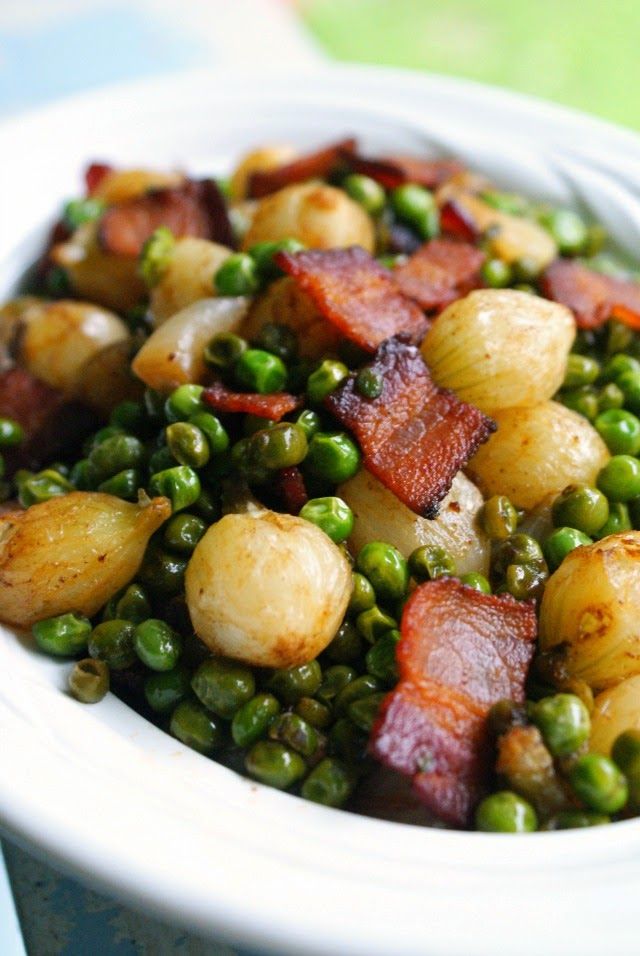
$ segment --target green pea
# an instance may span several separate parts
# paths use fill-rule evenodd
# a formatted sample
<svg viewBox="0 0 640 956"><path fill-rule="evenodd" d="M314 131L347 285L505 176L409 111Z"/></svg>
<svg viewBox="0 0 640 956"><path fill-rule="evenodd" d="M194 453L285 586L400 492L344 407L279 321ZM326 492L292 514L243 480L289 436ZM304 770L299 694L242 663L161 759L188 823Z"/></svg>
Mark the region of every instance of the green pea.
<svg viewBox="0 0 640 956"><path fill-rule="evenodd" d="M344 717L336 720L329 734L329 744L331 752L343 760L350 767L356 767L366 759L366 752L368 740L368 735L355 726L349 718Z"/></svg>
<svg viewBox="0 0 640 956"><path fill-rule="evenodd" d="M181 554L191 554L207 529L206 522L194 515L183 512L172 516L165 526L163 538L164 543L168 548Z"/></svg>
<svg viewBox="0 0 640 956"><path fill-rule="evenodd" d="M386 696L386 692L379 692L354 700L347 708L347 715L352 720L355 725L365 732L370 732L379 714L382 703Z"/></svg>
<svg viewBox="0 0 640 956"><path fill-rule="evenodd" d="M339 484L356 474L359 469L361 459L359 450L352 440L344 433L332 433L318 432L311 439L305 464L313 475L334 484Z"/></svg>
<svg viewBox="0 0 640 956"><path fill-rule="evenodd" d="M537 279L540 272L540 266L538 260L532 257L524 256L512 263L513 280L518 283L533 284Z"/></svg>
<svg viewBox="0 0 640 956"><path fill-rule="evenodd" d="M188 668L181 664L171 670L155 672L146 677L144 684L144 696L150 708L157 713L164 714L171 712L180 702L189 696L191 688L191 673Z"/></svg>
<svg viewBox="0 0 640 956"><path fill-rule="evenodd" d="M227 331L216 333L204 349L203 357L206 364L213 368L226 369L233 367L248 347L247 341L235 333Z"/></svg>
<svg viewBox="0 0 640 956"><path fill-rule="evenodd" d="M488 258L482 266L481 273L484 283L490 288L504 288L510 285L512 280L512 272L509 264L499 258Z"/></svg>
<svg viewBox="0 0 640 956"><path fill-rule="evenodd" d="M135 627L133 623L127 620L113 619L99 624L93 628L88 640L88 652L91 657L105 661L112 670L123 670L135 664L136 656L133 641Z"/></svg>
<svg viewBox="0 0 640 956"><path fill-rule="evenodd" d="M510 791L499 791L483 799L476 810L475 819L476 828L481 831L490 832L516 833L531 832L537 829L538 823L535 811L531 805L521 797Z"/></svg>
<svg viewBox="0 0 640 956"><path fill-rule="evenodd" d="M582 218L572 210L564 209L556 209L542 219L542 224L546 227L558 246L559 252L563 255L570 256L579 255L583 252L587 242L588 234L587 227Z"/></svg>
<svg viewBox="0 0 640 956"><path fill-rule="evenodd" d="M269 727L269 738L279 741L307 758L313 757L323 747L324 739L314 727L297 714L288 712L280 715L273 720Z"/></svg>
<svg viewBox="0 0 640 956"><path fill-rule="evenodd" d="M138 267L140 274L149 288L153 288L160 282L170 263L175 249L175 238L170 229L165 226L159 226L145 242L140 254Z"/></svg>
<svg viewBox="0 0 640 956"><path fill-rule="evenodd" d="M103 661L86 658L75 664L68 678L68 686L71 693L76 699L83 703L98 703L106 696L110 686L110 674L108 665Z"/></svg>
<svg viewBox="0 0 640 956"><path fill-rule="evenodd" d="M586 386L559 394L559 400L568 408L580 414L588 420L593 421L597 416L599 409L598 396L593 388Z"/></svg>
<svg viewBox="0 0 640 956"><path fill-rule="evenodd" d="M260 289L260 281L256 264L252 257L244 253L233 253L223 262L214 275L214 285L217 292L223 296L252 296Z"/></svg>
<svg viewBox="0 0 640 956"><path fill-rule="evenodd" d="M628 785L625 777L612 760L599 754L591 753L578 758L569 772L569 779L572 789L588 808L598 813L611 814L619 812L624 806L628 797Z"/></svg>
<svg viewBox="0 0 640 956"><path fill-rule="evenodd" d="M574 528L568 527L561 527L556 529L544 540L543 547L544 556L551 571L559 567L566 556L577 547L592 544L592 538Z"/></svg>
<svg viewBox="0 0 640 956"><path fill-rule="evenodd" d="M597 489L586 485L568 485L554 501L552 507L552 518L555 526L570 527L591 536L605 523L609 514L609 504L604 494Z"/></svg>
<svg viewBox="0 0 640 956"><path fill-rule="evenodd" d="M209 525L216 521L221 517L221 504L219 495L208 489L202 489L198 498L192 507L193 511Z"/></svg>
<svg viewBox="0 0 640 956"><path fill-rule="evenodd" d="M24 431L21 425L13 419L0 417L0 449L6 449L20 445L24 439Z"/></svg>
<svg viewBox="0 0 640 956"><path fill-rule="evenodd" d="M617 384L623 394L625 407L626 407L636 414L640 415L640 371L629 371L620 375L617 380Z"/></svg>
<svg viewBox="0 0 640 956"><path fill-rule="evenodd" d="M139 469L126 469L100 483L97 490L104 493L110 494L128 501L137 501L139 491L144 485Z"/></svg>
<svg viewBox="0 0 640 956"><path fill-rule="evenodd" d="M343 716L348 714L350 705L355 701L376 693L382 689L379 680L370 674L365 674L349 682L337 695L335 699L334 709L337 716Z"/></svg>
<svg viewBox="0 0 640 956"><path fill-rule="evenodd" d="M35 622L31 630L40 649L53 656L73 656L86 650L88 639L91 632L91 622L84 616L72 613L68 613Z"/></svg>
<svg viewBox="0 0 640 956"><path fill-rule="evenodd" d="M408 564L411 575L419 581L434 580L441 577L455 575L455 564L452 558L444 548L433 546L421 546L413 551L409 557Z"/></svg>
<svg viewBox="0 0 640 956"><path fill-rule="evenodd" d="M45 284L46 292L54 298L62 298L68 295L71 291L71 283L67 272L62 266L53 266L46 271Z"/></svg>
<svg viewBox="0 0 640 956"><path fill-rule="evenodd" d="M151 613L151 606L144 590L138 583L131 583L118 599L114 609L116 618L130 621L136 625L147 619Z"/></svg>
<svg viewBox="0 0 640 956"><path fill-rule="evenodd" d="M325 653L328 659L335 663L340 664L352 662L358 659L362 653L363 645L361 636L354 625L346 619L341 625L335 636L327 647Z"/></svg>
<svg viewBox="0 0 640 956"><path fill-rule="evenodd" d="M373 643L380 637L387 632L397 627L397 621L392 617L376 605L364 611L359 614L356 619L356 626L358 630L369 643Z"/></svg>
<svg viewBox="0 0 640 956"><path fill-rule="evenodd" d="M247 754L245 761L245 768L249 774L260 782L278 789L287 789L303 777L306 773L307 768L304 760L299 754L277 742L271 741L258 741Z"/></svg>
<svg viewBox="0 0 640 956"><path fill-rule="evenodd" d="M356 671L352 668L343 664L339 664L328 668L325 672L323 676L322 682L316 692L317 699L326 706L331 706L337 696L349 683L355 679L357 675Z"/></svg>
<svg viewBox="0 0 640 956"><path fill-rule="evenodd" d="M151 454L148 464L148 470L150 475L164 471L175 466L176 461L168 447L164 445Z"/></svg>
<svg viewBox="0 0 640 956"><path fill-rule="evenodd" d="M210 449L206 436L197 426L190 423L181 421L170 424L166 429L166 435L167 445L174 458L182 465L197 469L206 465L210 457Z"/></svg>
<svg viewBox="0 0 640 956"><path fill-rule="evenodd" d="M321 684L322 678L322 671L318 661L314 660L307 663L292 667L275 670L268 680L265 686L287 705L293 705L300 697L305 696L314 697Z"/></svg>
<svg viewBox="0 0 640 956"><path fill-rule="evenodd" d="M105 210L105 204L100 198L88 196L90 197L69 200L65 205L63 211L63 220L68 229L73 232L80 226L85 223L93 221L99 218Z"/></svg>
<svg viewBox="0 0 640 956"><path fill-rule="evenodd" d="M415 184L405 184L394 189L391 193L391 205L398 218L412 227L422 239L428 239L437 234L439 226L439 219L437 213L437 208L433 195L427 189Z"/></svg>
<svg viewBox="0 0 640 956"><path fill-rule="evenodd" d="M74 488L78 490L93 490L96 486L92 470L89 464L88 459L84 458L77 461L70 470L69 479Z"/></svg>
<svg viewBox="0 0 640 956"><path fill-rule="evenodd" d="M565 810L558 813L545 824L544 829L551 830L561 830L590 827L606 824L611 822L609 816L602 814L598 814L580 810Z"/></svg>
<svg viewBox="0 0 640 956"><path fill-rule="evenodd" d="M164 620L149 618L136 626L133 638L134 648L137 655L144 664L152 670L159 671L170 671L176 666L182 650L182 639Z"/></svg>
<svg viewBox="0 0 640 956"><path fill-rule="evenodd" d="M624 394L621 388L615 383L611 382L599 390L598 397L598 410L601 412L611 409L620 409L624 404Z"/></svg>
<svg viewBox="0 0 640 956"><path fill-rule="evenodd" d="M229 719L255 694L255 680L251 669L234 662L218 658L212 658L200 664L192 679L192 689L201 702L210 710L222 717Z"/></svg>
<svg viewBox="0 0 640 956"><path fill-rule="evenodd" d="M332 716L330 708L319 701L309 697L302 697L297 702L295 706L295 712L301 717L314 727L323 730L330 726L332 720Z"/></svg>
<svg viewBox="0 0 640 956"><path fill-rule="evenodd" d="M320 528L336 543L340 543L347 539L353 530L354 520L353 513L347 504L341 498L333 496L329 497L311 499L302 507L299 516Z"/></svg>
<svg viewBox="0 0 640 956"><path fill-rule="evenodd" d="M590 732L590 719L588 710L580 698L572 694L561 693L553 696L544 698L532 706L530 714L532 720L540 731L547 747L554 757L565 757L579 750L588 740Z"/></svg>
<svg viewBox="0 0 640 956"><path fill-rule="evenodd" d="M321 429L322 425L321 419L317 412L309 409L304 409L298 416L295 421L296 425L304 431L308 441Z"/></svg>
<svg viewBox="0 0 640 956"><path fill-rule="evenodd" d="M275 420L247 413L243 417L243 423L242 430L244 436L249 437L259 431L272 428L278 423Z"/></svg>
<svg viewBox="0 0 640 956"><path fill-rule="evenodd" d="M128 433L137 434L141 433L146 430L147 422L147 416L143 405L139 402L128 400L124 400L117 405L113 410L110 415L109 421L111 426L119 428Z"/></svg>
<svg viewBox="0 0 640 956"><path fill-rule="evenodd" d="M505 495L494 495L485 502L482 509L480 518L483 529L488 536L494 540L503 540L515 533L518 523L518 514L514 506Z"/></svg>
<svg viewBox="0 0 640 956"><path fill-rule="evenodd" d="M302 251L306 248L303 243L295 238L291 237L275 241L265 241L255 244L249 248L248 253L255 261L258 273L263 279L268 280L275 278L283 274L281 268L274 262L274 257L281 252L292 254Z"/></svg>
<svg viewBox="0 0 640 956"><path fill-rule="evenodd" d="M143 585L156 594L168 596L175 595L184 588L184 577L187 565L187 559L181 556L168 553L158 546L156 542L152 542L148 547L142 564L138 573Z"/></svg>
<svg viewBox="0 0 640 956"><path fill-rule="evenodd" d="M492 594L491 585L486 577L478 572L469 572L460 576L460 579L463 584L485 594Z"/></svg>
<svg viewBox="0 0 640 956"><path fill-rule="evenodd" d="M322 760L309 774L302 785L301 794L303 798L322 805L337 808L342 807L349 798L353 790L355 782L352 772L339 760L330 757Z"/></svg>
<svg viewBox="0 0 640 956"><path fill-rule="evenodd" d="M633 728L620 733L614 742L611 751L611 757L616 764L624 773L635 772L640 768L640 730Z"/></svg>
<svg viewBox="0 0 640 956"><path fill-rule="evenodd" d="M359 571L366 575L375 590L377 597L383 601L394 601L403 597L407 590L409 582L409 568L407 562L399 551L392 545L379 541L373 541L365 545L357 555L357 567Z"/></svg>
<svg viewBox="0 0 640 956"><path fill-rule="evenodd" d="M373 400L377 398L382 394L384 387L384 381L382 375L371 368L363 368L357 373L355 381L356 388L359 393L366 398Z"/></svg>
<svg viewBox="0 0 640 956"><path fill-rule="evenodd" d="M172 714L169 729L171 734L187 746L204 755L209 755L222 745L223 739L222 729L218 721L209 711L195 701L189 700L183 700L176 707Z"/></svg>
<svg viewBox="0 0 640 956"><path fill-rule="evenodd" d="M547 567L536 564L511 564L506 568L505 581L506 590L514 597L519 600L529 600L539 598L548 575Z"/></svg>
<svg viewBox="0 0 640 956"><path fill-rule="evenodd" d="M613 502L610 506L608 519L605 523L593 537L597 541L609 535L631 530L633 526L630 516L629 509L625 504L618 502Z"/></svg>
<svg viewBox="0 0 640 956"><path fill-rule="evenodd" d="M491 190L481 193L481 198L488 204L494 208L512 215L519 216L525 216L529 214L530 210L530 204L528 200L517 194Z"/></svg>
<svg viewBox="0 0 640 956"><path fill-rule="evenodd" d="M189 466L181 465L158 472L152 475L149 483L149 487L152 494L164 496L171 500L173 512L187 508L196 502L201 492L201 484L197 473Z"/></svg>
<svg viewBox="0 0 640 956"><path fill-rule="evenodd" d="M309 377L307 381L307 394L310 401L315 404L319 404L341 384L349 376L349 370L345 364L335 360L325 359L321 364Z"/></svg>
<svg viewBox="0 0 640 956"><path fill-rule="evenodd" d="M249 348L240 356L234 367L234 375L240 386L254 392L265 394L281 391L284 387L287 379L287 370L282 360L275 355L260 349Z"/></svg>
<svg viewBox="0 0 640 956"><path fill-rule="evenodd" d="M244 460L251 470L262 469L269 471L278 470L296 465L303 461L307 453L308 445L305 433L300 427L293 423L287 422L282 422L254 433L248 440Z"/></svg>
<svg viewBox="0 0 640 956"><path fill-rule="evenodd" d="M598 474L597 483L598 487L609 500L615 502L626 502L640 495L640 462L637 458L627 455L616 455L611 458Z"/></svg>
<svg viewBox="0 0 640 956"><path fill-rule="evenodd" d="M298 339L293 329L286 325L277 323L265 323L258 333L254 344L258 347L279 357L285 362L289 362L296 358L298 353Z"/></svg>
<svg viewBox="0 0 640 956"><path fill-rule="evenodd" d="M129 469L137 469L144 464L146 455L144 447L140 440L133 436L122 434L116 434L103 440L91 450L88 459L96 481L100 482L112 477L122 471Z"/></svg>
<svg viewBox="0 0 640 956"><path fill-rule="evenodd" d="M381 213L384 207L386 198L385 190L380 184L370 177L362 174L352 173L345 177L342 183L342 187L349 196L360 205L370 215L375 217Z"/></svg>
<svg viewBox="0 0 640 956"><path fill-rule="evenodd" d="M266 735L270 724L280 711L280 705L278 701L271 693L259 693L243 704L234 714L231 725L231 733L234 741L239 747L247 748Z"/></svg>
<svg viewBox="0 0 640 956"><path fill-rule="evenodd" d="M596 381L600 373L600 365L596 360L589 356L572 353L568 356L566 372L562 388L571 389L591 384Z"/></svg>
<svg viewBox="0 0 640 956"><path fill-rule="evenodd" d="M195 384L184 384L174 390L164 404L164 413L168 422L185 421L195 414L206 410L202 402L203 386Z"/></svg>
<svg viewBox="0 0 640 956"><path fill-rule="evenodd" d="M197 427L206 437L211 454L216 455L222 453L229 447L230 441L228 433L216 416L208 412L197 412L189 417L188 421L190 425Z"/></svg>
<svg viewBox="0 0 640 956"><path fill-rule="evenodd" d="M376 598L374 589L370 581L363 575L358 572L354 572L352 576L352 591L348 611L353 614L358 614L371 608L375 605Z"/></svg>
<svg viewBox="0 0 640 956"><path fill-rule="evenodd" d="M14 475L18 491L18 499L23 507L27 508L34 504L42 503L52 498L66 494L74 489L70 482L61 475L50 468L37 474L30 474L22 478Z"/></svg>
<svg viewBox="0 0 640 956"><path fill-rule="evenodd" d="M401 635L396 629L388 631L379 638L366 654L365 662L368 673L391 686L397 682L398 676L398 670L396 656L396 648Z"/></svg>
<svg viewBox="0 0 640 956"><path fill-rule="evenodd" d="M636 374L640 373L640 362L635 358L630 355L620 353L612 356L606 363L602 371L602 379L606 382L618 382L619 378L623 375L630 372Z"/></svg>
<svg viewBox="0 0 640 956"><path fill-rule="evenodd" d="M611 454L623 454L636 455L640 449L640 420L630 412L620 409L610 409L599 414L595 421L595 427L605 442Z"/></svg>

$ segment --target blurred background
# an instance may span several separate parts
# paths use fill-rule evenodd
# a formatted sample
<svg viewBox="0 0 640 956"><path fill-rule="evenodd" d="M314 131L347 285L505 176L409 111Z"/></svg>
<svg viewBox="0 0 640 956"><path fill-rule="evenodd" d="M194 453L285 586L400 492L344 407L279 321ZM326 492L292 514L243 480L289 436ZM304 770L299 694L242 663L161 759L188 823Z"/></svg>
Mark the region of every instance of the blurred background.
<svg viewBox="0 0 640 956"><path fill-rule="evenodd" d="M0 111L15 111L73 91L117 80L224 61L292 67L324 56L338 60L430 70L497 84L564 103L633 127L640 126L640 2L634 0L351 0L0 0Z"/></svg>
<svg viewBox="0 0 640 956"><path fill-rule="evenodd" d="M0 0L0 114L10 115L72 93L116 82L192 67L232 65L299 70L327 59L419 69L489 82L565 104L635 128L640 128L640 0ZM4 846L21 928L17 924L0 857L0 956L25 956L21 935L31 956L172 956L238 956L226 946L207 943L148 919L65 878L10 844Z"/></svg>

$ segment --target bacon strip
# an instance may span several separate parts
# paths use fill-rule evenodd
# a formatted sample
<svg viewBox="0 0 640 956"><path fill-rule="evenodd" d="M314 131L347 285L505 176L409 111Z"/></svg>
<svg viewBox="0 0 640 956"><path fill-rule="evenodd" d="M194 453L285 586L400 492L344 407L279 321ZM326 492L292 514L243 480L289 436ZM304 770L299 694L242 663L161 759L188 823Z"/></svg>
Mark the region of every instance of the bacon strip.
<svg viewBox="0 0 640 956"><path fill-rule="evenodd" d="M36 378L24 369L16 366L0 374L0 416L12 419L22 426L26 437L21 445L3 452L8 476L20 467L36 468L57 455L79 443L97 422L95 416L90 410L76 402L71 402L60 392Z"/></svg>
<svg viewBox="0 0 640 956"><path fill-rule="evenodd" d="M441 159L429 160L399 155L380 158L370 158L350 153L343 157L353 171L370 177L387 189L393 189L407 183L415 183L430 189L437 188L464 168L459 161L452 159Z"/></svg>
<svg viewBox="0 0 640 956"><path fill-rule="evenodd" d="M292 254L281 252L275 258L277 263L286 273L294 278L300 289L309 295L323 316L345 336L367 351L373 352L382 341L404 332L413 341L420 341L429 324L419 307L401 294L390 272L379 264L362 248L354 246L347 249L313 250Z"/></svg>
<svg viewBox="0 0 640 956"><path fill-rule="evenodd" d="M113 169L110 164L94 162L89 165L85 171L84 177L86 186L86 191L88 196L92 195L102 181Z"/></svg>
<svg viewBox="0 0 640 956"><path fill-rule="evenodd" d="M484 252L471 245L447 239L434 239L424 245L404 264L394 271L394 277L402 292L415 301L425 310L441 309L453 301L482 284L480 270L485 258Z"/></svg>
<svg viewBox="0 0 640 956"><path fill-rule="evenodd" d="M585 329L594 329L604 324L609 318L614 318L634 329L640 329L640 283L608 276L597 272L573 260L557 259L546 271L541 282L542 292L548 297L569 307L574 313L578 327Z"/></svg>
<svg viewBox="0 0 640 956"><path fill-rule="evenodd" d="M355 374L325 399L325 407L355 434L363 453L365 467L414 512L429 518L436 517L439 503L449 491L454 476L495 429L495 423L474 407L459 400L452 392L440 389L434 383L418 349L392 338L381 346L369 367L380 375L383 383L382 394L376 399L367 399L357 391Z"/></svg>
<svg viewBox="0 0 640 956"><path fill-rule="evenodd" d="M443 233L470 243L474 242L480 237L480 231L470 213L458 202L454 199L450 199L443 204L440 210L440 225Z"/></svg>
<svg viewBox="0 0 640 956"><path fill-rule="evenodd" d="M167 226L177 238L188 236L208 239L229 246L233 246L233 235L224 200L213 180L189 181L175 187L153 190L143 195L111 207L102 216L99 227L99 238L102 246L106 252L127 257L135 257L139 255L145 242L159 226Z"/></svg>
<svg viewBox="0 0 640 956"><path fill-rule="evenodd" d="M291 162L271 170L254 172L249 178L248 185L248 195L252 198L261 198L292 184L315 178L326 178L344 158L350 156L355 148L356 142L354 138L348 138L305 155Z"/></svg>
<svg viewBox="0 0 640 956"><path fill-rule="evenodd" d="M202 399L218 412L229 413L244 413L251 414L267 419L278 421L285 415L299 407L302 403L302 399L288 393L280 392L268 394L234 392L230 390L221 382L215 382L202 392Z"/></svg>
<svg viewBox="0 0 640 956"><path fill-rule="evenodd" d="M486 718L491 705L506 697L522 703L525 697L524 682L533 655L537 626L534 602L519 602L507 595L485 595L450 577L418 586L404 609L397 655L401 681L385 699L371 736L370 750L385 765L413 779L413 787L429 810L451 825L460 827L469 823L474 807L485 790L491 766L487 743Z"/></svg>
<svg viewBox="0 0 640 956"><path fill-rule="evenodd" d="M290 514L297 516L302 508L308 502L308 496L302 472L294 466L276 472L272 481L272 488L278 498L283 510Z"/></svg>

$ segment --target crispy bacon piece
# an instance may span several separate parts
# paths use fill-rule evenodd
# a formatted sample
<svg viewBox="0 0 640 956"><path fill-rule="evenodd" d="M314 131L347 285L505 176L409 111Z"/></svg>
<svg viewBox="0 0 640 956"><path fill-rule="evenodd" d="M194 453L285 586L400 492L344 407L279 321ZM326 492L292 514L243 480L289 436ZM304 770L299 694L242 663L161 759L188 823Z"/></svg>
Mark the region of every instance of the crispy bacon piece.
<svg viewBox="0 0 640 956"><path fill-rule="evenodd" d="M429 518L436 517L439 503L449 491L453 478L495 428L495 423L474 407L459 400L452 392L440 389L434 383L418 349L392 338L381 346L369 367L380 375L383 383L382 394L376 399L367 399L357 391L355 374L325 399L325 407L354 433L361 447L366 468L412 510Z"/></svg>
<svg viewBox="0 0 640 956"><path fill-rule="evenodd" d="M229 413L246 413L273 420L278 421L285 415L299 407L302 403L302 399L289 393L281 392L267 394L234 392L230 390L221 382L214 382L211 386L207 387L202 394L202 399L218 412Z"/></svg>
<svg viewBox="0 0 640 956"><path fill-rule="evenodd" d="M434 239L424 245L404 264L394 271L394 277L402 292L428 311L442 308L482 284L480 270L485 258L485 254L474 246L448 239Z"/></svg>
<svg viewBox="0 0 640 956"><path fill-rule="evenodd" d="M430 189L437 188L450 178L463 170L462 164L453 159L420 159L415 157L396 155L380 158L369 158L350 153L344 155L344 159L353 171L369 176L387 189L393 189L407 183L416 183Z"/></svg>
<svg viewBox="0 0 640 956"><path fill-rule="evenodd" d="M308 496L302 472L294 466L279 470L274 476L272 483L273 489L283 509L288 513L297 516L302 508L308 502Z"/></svg>
<svg viewBox="0 0 640 956"><path fill-rule="evenodd" d="M189 236L208 239L229 246L233 246L233 236L224 201L215 183L211 180L187 181L179 186L154 190L143 195L111 207L103 214L99 227L99 238L102 246L106 252L123 256L132 257L138 256L144 243L159 226L166 226L178 237Z"/></svg>
<svg viewBox="0 0 640 956"><path fill-rule="evenodd" d="M402 636L397 648L400 682L385 699L370 738L370 750L383 764L413 779L413 786L429 810L454 827L468 825L476 802L482 797L490 771L486 719L490 707L502 698L524 701L524 683L534 649L537 626L534 602L519 602L507 595L485 595L450 577L420 585L406 604L401 623Z"/></svg>
<svg viewBox="0 0 640 956"><path fill-rule="evenodd" d="M419 307L400 293L390 272L379 264L362 247L354 246L347 249L314 250L291 254L282 252L275 257L278 265L295 280L300 289L308 294L324 317L346 337L372 353L382 341L404 332L413 341L420 341L429 324Z"/></svg>
<svg viewBox="0 0 640 956"><path fill-rule="evenodd" d="M479 237L480 233L470 213L465 209L454 199L450 199L442 205L440 212L440 225L443 233L470 243L475 242Z"/></svg>
<svg viewBox="0 0 640 956"><path fill-rule="evenodd" d="M87 195L91 196L105 177L109 173L114 169L110 164L96 162L89 165L86 170L84 175L86 187Z"/></svg>
<svg viewBox="0 0 640 956"><path fill-rule="evenodd" d="M608 276L597 272L575 261L566 259L558 259L549 266L544 274L541 285L543 293L548 297L569 307L574 313L579 328L592 329L599 327L609 319L614 318L634 329L640 329L640 283Z"/></svg>
<svg viewBox="0 0 640 956"><path fill-rule="evenodd" d="M33 376L26 370L16 366L0 374L0 416L10 418L18 422L24 430L25 438L21 445L3 452L9 476L18 467L36 468L81 440L96 423L96 417L90 410L75 402L71 402L59 391L49 386Z"/></svg>
<svg viewBox="0 0 640 956"><path fill-rule="evenodd" d="M248 185L248 195L252 198L261 198L292 184L315 178L326 178L344 158L350 156L355 148L356 142L354 138L348 138L305 155L291 162L271 170L254 172L249 178Z"/></svg>

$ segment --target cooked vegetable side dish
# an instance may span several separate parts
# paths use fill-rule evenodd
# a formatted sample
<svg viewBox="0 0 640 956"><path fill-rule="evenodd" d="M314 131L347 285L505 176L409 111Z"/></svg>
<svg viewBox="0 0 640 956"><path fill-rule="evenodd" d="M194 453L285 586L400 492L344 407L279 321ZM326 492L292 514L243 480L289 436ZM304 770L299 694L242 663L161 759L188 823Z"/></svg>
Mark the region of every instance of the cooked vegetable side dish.
<svg viewBox="0 0 640 956"><path fill-rule="evenodd" d="M640 278L609 246L602 227L573 212L504 191L454 160L363 156L355 139L344 139L307 155L283 145L261 147L243 157L228 180L94 164L87 169L85 195L69 201L19 294L0 309L0 621L30 631L39 650L69 662L68 692L88 705L112 692L192 749L263 783L327 806L425 825L514 833L595 826L640 813Z"/></svg>

